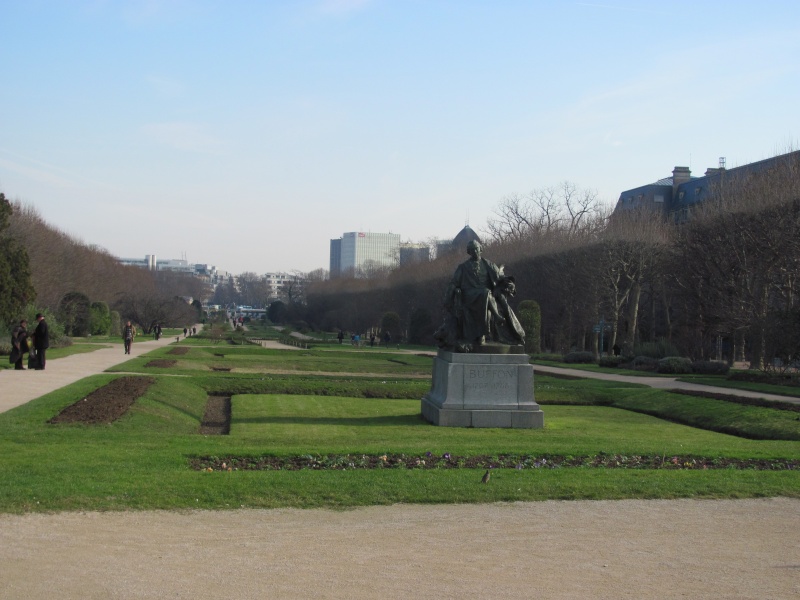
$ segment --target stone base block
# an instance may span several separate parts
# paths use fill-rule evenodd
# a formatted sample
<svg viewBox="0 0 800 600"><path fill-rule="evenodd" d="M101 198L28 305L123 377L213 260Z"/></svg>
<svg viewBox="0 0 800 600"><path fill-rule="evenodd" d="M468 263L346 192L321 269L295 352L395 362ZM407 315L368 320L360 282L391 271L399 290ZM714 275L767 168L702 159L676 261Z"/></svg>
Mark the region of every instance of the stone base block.
<svg viewBox="0 0 800 600"><path fill-rule="evenodd" d="M544 416L542 411L486 410L471 410L443 409L423 399L422 404L422 415L428 421L437 426L452 427L499 428L544 428Z"/></svg>
<svg viewBox="0 0 800 600"><path fill-rule="evenodd" d="M533 368L525 354L478 354L474 353L460 354L440 350L434 361L432 388L422 401L421 409L423 417L435 425L460 427L543 428L543 412L533 398Z"/></svg>

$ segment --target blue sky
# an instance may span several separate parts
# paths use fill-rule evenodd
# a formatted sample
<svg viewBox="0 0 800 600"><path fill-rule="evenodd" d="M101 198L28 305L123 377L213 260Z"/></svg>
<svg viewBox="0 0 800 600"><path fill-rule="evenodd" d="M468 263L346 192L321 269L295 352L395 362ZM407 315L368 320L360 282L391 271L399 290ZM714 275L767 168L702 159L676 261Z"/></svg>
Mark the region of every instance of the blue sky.
<svg viewBox="0 0 800 600"><path fill-rule="evenodd" d="M123 257L185 258L233 272L305 271L328 266L329 240L347 231L394 232L407 242L454 236L466 222L480 232L502 198L567 181L594 190L611 205L622 191L669 175L675 165L689 165L699 175L725 155L729 168L797 148L800 131L800 1L599 1L345 0L270 1L147 0L0 0L0 192L35 207L46 221L79 238Z"/></svg>

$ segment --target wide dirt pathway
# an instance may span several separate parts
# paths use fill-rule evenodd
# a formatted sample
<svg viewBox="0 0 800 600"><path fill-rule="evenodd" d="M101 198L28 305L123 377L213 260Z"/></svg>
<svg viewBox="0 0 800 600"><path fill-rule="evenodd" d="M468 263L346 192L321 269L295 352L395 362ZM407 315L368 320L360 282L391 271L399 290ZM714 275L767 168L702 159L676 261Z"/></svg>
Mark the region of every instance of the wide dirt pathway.
<svg viewBox="0 0 800 600"><path fill-rule="evenodd" d="M239 510L224 512L148 512L0 515L0 598L35 600L182 599L441 599L445 598L518 599L787 599L800 597L800 499L715 501L620 501L515 503L511 504L367 507L348 511L312 510Z"/></svg>

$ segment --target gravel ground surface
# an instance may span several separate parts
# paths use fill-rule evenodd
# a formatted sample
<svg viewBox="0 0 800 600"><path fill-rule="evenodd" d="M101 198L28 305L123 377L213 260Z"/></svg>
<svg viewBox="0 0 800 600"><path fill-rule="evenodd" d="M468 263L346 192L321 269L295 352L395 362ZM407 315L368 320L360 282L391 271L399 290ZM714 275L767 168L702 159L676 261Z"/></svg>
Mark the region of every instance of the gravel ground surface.
<svg viewBox="0 0 800 600"><path fill-rule="evenodd" d="M615 501L372 507L343 511L315 510L238 510L234 511L83 513L0 515L0 597L12 599L184 599L343 598L351 599L534 598L661 599L682 598L779 599L800 597L800 500L782 499L710 501Z"/></svg>

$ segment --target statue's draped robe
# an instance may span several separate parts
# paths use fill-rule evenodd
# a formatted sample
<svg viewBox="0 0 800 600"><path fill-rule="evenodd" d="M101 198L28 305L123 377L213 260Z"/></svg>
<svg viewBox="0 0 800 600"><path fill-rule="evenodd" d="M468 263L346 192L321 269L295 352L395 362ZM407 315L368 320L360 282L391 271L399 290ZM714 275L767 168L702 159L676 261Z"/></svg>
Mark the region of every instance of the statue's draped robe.
<svg viewBox="0 0 800 600"><path fill-rule="evenodd" d="M497 314L497 307L492 293L502 278L502 273L496 264L482 258L477 261L471 260L466 261L458 266L448 287L446 299L446 305L454 311L459 327L458 338L471 342L491 334L492 314Z"/></svg>

